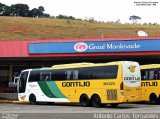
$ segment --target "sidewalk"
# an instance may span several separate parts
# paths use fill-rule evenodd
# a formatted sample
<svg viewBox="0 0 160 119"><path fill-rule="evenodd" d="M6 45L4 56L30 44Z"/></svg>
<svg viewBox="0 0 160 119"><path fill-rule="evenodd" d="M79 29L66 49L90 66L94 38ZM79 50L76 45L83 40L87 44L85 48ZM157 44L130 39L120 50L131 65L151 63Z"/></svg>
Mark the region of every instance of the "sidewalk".
<svg viewBox="0 0 160 119"><path fill-rule="evenodd" d="M10 100L6 99L2 99L1 98L0 103L23 103L17 100Z"/></svg>
<svg viewBox="0 0 160 119"><path fill-rule="evenodd" d="M20 103L18 100L18 94L16 93L0 93L0 103Z"/></svg>

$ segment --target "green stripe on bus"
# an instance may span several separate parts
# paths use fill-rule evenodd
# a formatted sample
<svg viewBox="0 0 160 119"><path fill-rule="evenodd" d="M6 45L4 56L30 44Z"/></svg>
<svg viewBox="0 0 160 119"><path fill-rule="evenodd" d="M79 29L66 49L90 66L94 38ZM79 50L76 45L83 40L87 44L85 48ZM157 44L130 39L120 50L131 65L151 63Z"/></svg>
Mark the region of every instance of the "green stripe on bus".
<svg viewBox="0 0 160 119"><path fill-rule="evenodd" d="M38 83L42 91L47 97L52 98L57 98L52 92L49 88L47 84L46 83L42 81L38 81Z"/></svg>
<svg viewBox="0 0 160 119"><path fill-rule="evenodd" d="M50 90L56 97L61 98L65 98L67 97L63 95L63 94L57 86L58 85L54 82L56 81L48 81L50 82L46 82L46 83L48 86Z"/></svg>
<svg viewBox="0 0 160 119"><path fill-rule="evenodd" d="M52 98L66 98L57 86L55 82L55 81L44 82L42 81L38 81L38 83L42 91L47 97Z"/></svg>

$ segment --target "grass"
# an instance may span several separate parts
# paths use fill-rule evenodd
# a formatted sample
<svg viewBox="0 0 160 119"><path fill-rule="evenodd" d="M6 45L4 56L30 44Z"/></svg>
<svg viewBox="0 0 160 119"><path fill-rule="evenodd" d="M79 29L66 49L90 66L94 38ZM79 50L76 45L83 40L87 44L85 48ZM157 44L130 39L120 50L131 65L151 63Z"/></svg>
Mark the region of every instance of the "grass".
<svg viewBox="0 0 160 119"><path fill-rule="evenodd" d="M153 25L138 25L125 24L103 23L90 23L86 21L69 20L65 20L49 18L34 18L14 17L2 17L1 15L0 20L0 40L22 40L43 39L55 39L76 38L96 38L101 37L102 33L104 37L122 37L133 36L137 36L137 31L142 30L146 31L147 32L149 36L160 36L160 27L158 24L157 26Z"/></svg>

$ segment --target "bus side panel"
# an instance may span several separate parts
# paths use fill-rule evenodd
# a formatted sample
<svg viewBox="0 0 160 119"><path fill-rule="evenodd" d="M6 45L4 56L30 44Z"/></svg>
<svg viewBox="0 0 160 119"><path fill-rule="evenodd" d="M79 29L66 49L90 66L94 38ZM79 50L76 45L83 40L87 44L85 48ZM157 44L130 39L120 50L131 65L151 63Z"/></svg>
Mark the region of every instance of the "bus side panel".
<svg viewBox="0 0 160 119"><path fill-rule="evenodd" d="M142 101L150 101L150 97L151 95L153 100L153 98L158 101L159 104L160 100L160 88L159 90L160 84L160 67L159 69L160 65L158 64L149 64L147 65L141 65L141 69L142 83L141 82L142 90Z"/></svg>
<svg viewBox="0 0 160 119"><path fill-rule="evenodd" d="M55 82L53 81L43 82L45 81L40 81L36 82L28 82L27 85L27 89L25 93L24 94L20 94L21 98L22 96L26 98L25 99L24 101L29 101L29 97L32 93L33 94L36 96L36 101L41 102L69 102L69 101L60 91L55 84Z"/></svg>
<svg viewBox="0 0 160 119"><path fill-rule="evenodd" d="M160 88L159 90L160 85L160 81L158 80L146 80L148 81L143 80L141 85L142 87L142 98L143 96L142 101L149 101L150 99L150 95L152 94L156 94L157 97L159 97L160 93Z"/></svg>
<svg viewBox="0 0 160 119"><path fill-rule="evenodd" d="M120 90L116 88L119 87L120 83L117 80L119 79L112 79L108 80L103 79L105 80L85 80L65 81L60 81L55 83L59 86L58 87L67 98L69 100L72 102L78 102L80 101L80 97L82 94L86 94L91 100L92 95L97 94L100 96L102 104L103 103L112 103L116 102L117 103L120 99ZM114 91L117 93L111 94Z"/></svg>

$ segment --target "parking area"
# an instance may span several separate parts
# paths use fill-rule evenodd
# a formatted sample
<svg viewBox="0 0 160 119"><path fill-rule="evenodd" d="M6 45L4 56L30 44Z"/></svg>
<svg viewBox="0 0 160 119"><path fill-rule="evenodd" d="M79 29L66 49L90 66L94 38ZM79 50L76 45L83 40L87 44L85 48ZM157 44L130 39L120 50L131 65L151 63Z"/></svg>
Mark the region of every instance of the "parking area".
<svg viewBox="0 0 160 119"><path fill-rule="evenodd" d="M140 104L121 104L116 108L111 108L109 105L98 108L92 107L82 107L82 106L78 104L74 104L68 103L70 104L62 103L57 103L52 105L44 104L32 105L28 104L16 103L0 103L0 108L1 116L0 118L5 119L7 118L5 117L9 117L13 119L29 119L27 118L34 119L45 119L43 118L50 119L55 119L53 118L60 119L58 118L67 119L72 118L72 119L76 118L74 119L101 119L117 118L121 119L126 118L126 119L131 118L138 118L136 119L142 118L142 119L147 117L148 115L148 118L160 118L160 105Z"/></svg>

